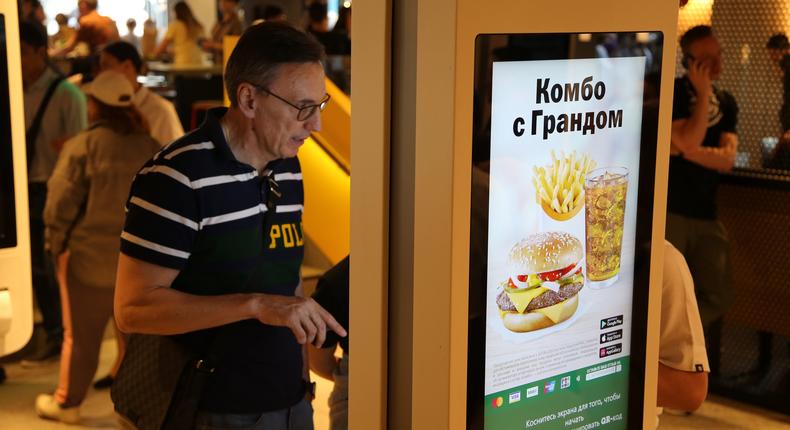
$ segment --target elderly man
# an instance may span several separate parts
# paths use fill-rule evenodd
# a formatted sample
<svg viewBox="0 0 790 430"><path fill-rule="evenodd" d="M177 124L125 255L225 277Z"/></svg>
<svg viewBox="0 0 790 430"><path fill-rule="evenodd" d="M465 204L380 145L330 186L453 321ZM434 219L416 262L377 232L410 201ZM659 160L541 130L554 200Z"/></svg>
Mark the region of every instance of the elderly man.
<svg viewBox="0 0 790 430"><path fill-rule="evenodd" d="M320 112L328 102L322 65L323 49L311 37L285 24L267 23L249 28L241 37L227 64L225 82L231 107L210 110L202 126L167 147L141 169L132 187L126 223L122 234L115 302L117 323L123 332L163 335L187 334L190 347L204 352L220 341L222 346L214 371L200 397L196 428L312 429L311 385L304 356L305 344L322 345L329 329L344 337L346 332L329 313L311 299L303 297L300 276L304 240L302 227L303 195L298 150L311 133L320 129ZM135 353L131 342L126 357Z"/></svg>

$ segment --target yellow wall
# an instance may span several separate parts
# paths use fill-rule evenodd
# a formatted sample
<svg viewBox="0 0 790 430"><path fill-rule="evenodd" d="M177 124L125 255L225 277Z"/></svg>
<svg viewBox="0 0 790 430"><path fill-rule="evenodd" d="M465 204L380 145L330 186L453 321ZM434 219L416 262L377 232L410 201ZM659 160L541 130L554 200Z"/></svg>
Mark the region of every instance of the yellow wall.
<svg viewBox="0 0 790 430"><path fill-rule="evenodd" d="M325 256L334 264L338 262L349 253L349 247L350 227L349 223L350 213L350 178L346 171L334 161L314 139L310 137L299 151L299 159L302 166L305 195L305 208L303 219L305 233Z"/></svg>
<svg viewBox="0 0 790 430"><path fill-rule="evenodd" d="M331 96L331 100L322 114L322 130L318 133L324 144L324 148L343 166L346 171L351 172L351 101L349 97L330 80L326 78L327 93Z"/></svg>

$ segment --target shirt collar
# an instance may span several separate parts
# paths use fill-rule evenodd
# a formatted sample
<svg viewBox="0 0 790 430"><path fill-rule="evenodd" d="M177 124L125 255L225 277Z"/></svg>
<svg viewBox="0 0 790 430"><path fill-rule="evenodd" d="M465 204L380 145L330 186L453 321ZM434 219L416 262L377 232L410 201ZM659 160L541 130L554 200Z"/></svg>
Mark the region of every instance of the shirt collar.
<svg viewBox="0 0 790 430"><path fill-rule="evenodd" d="M222 158L238 162L236 158L233 154L226 140L221 126L219 121L228 111L228 107L218 107L216 108L212 108L206 111L204 122L201 124L200 129L215 145L215 146Z"/></svg>
<svg viewBox="0 0 790 430"><path fill-rule="evenodd" d="M227 113L228 107L217 107L206 110L204 121L198 129L213 142L218 152L223 159L236 162L255 170L255 168L245 163L239 161L232 152L226 139L219 120ZM283 159L277 159L268 163L264 170L274 170L280 163Z"/></svg>
<svg viewBox="0 0 790 430"><path fill-rule="evenodd" d="M42 74L30 88L28 91L35 91L44 90L48 87L51 82L57 75L51 67L47 66Z"/></svg>

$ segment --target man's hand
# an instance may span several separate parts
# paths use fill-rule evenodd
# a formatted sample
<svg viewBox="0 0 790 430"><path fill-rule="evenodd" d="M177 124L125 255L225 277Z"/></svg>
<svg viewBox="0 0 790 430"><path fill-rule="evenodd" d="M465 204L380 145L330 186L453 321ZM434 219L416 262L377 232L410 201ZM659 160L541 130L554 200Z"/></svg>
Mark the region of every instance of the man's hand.
<svg viewBox="0 0 790 430"><path fill-rule="evenodd" d="M261 294L256 302L256 314L259 321L267 325L287 327L292 331L298 343L303 344L308 343L318 347L322 345L326 337L326 330L330 329L342 337L347 335L346 330L324 309L312 299L295 296L288 296Z"/></svg>
<svg viewBox="0 0 790 430"><path fill-rule="evenodd" d="M671 147L670 151L672 155L686 154L696 150L702 145L707 131L708 121L708 113L712 89L709 64L702 61L692 60L688 67L687 77L696 93L696 101L691 111L691 116L687 118L676 119L672 121L671 138Z"/></svg>
<svg viewBox="0 0 790 430"><path fill-rule="evenodd" d="M700 60L692 60L688 69L688 78L692 85L698 97L698 102L703 99L706 104L708 98L712 91L712 87L710 75L710 67L708 63Z"/></svg>

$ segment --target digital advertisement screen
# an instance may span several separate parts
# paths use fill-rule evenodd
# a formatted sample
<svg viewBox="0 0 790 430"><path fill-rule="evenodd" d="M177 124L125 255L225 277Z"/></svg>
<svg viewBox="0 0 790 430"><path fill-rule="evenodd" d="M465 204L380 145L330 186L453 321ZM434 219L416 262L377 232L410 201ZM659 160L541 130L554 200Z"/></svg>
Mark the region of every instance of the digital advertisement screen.
<svg viewBox="0 0 790 430"><path fill-rule="evenodd" d="M13 147L11 133L10 102L8 72L8 54L6 36L5 17L0 13L0 248L16 247L16 231L14 193Z"/></svg>
<svg viewBox="0 0 790 430"><path fill-rule="evenodd" d="M486 121L476 121L484 130L476 145L488 144L482 159L476 158L473 165L473 206L487 197L485 224L474 218L481 210L473 208L472 244L485 243L485 263L482 254L471 252L471 266L484 267L483 273L470 273L470 299L483 299L476 330L485 339L471 366L482 367L482 392L476 393L482 409L482 429L628 429L629 409L634 410L633 399L634 375L643 372L644 361L632 362L635 334L645 332L646 300L635 301L635 270L644 270L645 264L637 264L637 223L652 224L652 217L638 217L639 189L652 189L655 163L644 163L644 147L655 158L655 125L643 130L646 114L655 116L658 108L643 112L646 100L646 76L657 67L649 49L637 50L639 40L661 42L657 33L590 35L589 43L577 35L537 36L536 40L505 38L505 45L497 49L488 44ZM645 354L642 342L638 356Z"/></svg>

